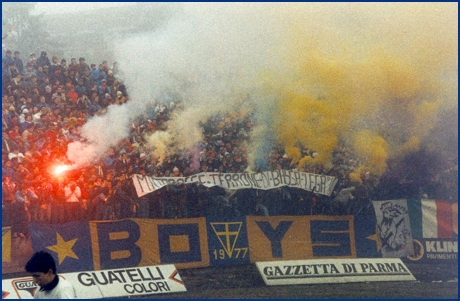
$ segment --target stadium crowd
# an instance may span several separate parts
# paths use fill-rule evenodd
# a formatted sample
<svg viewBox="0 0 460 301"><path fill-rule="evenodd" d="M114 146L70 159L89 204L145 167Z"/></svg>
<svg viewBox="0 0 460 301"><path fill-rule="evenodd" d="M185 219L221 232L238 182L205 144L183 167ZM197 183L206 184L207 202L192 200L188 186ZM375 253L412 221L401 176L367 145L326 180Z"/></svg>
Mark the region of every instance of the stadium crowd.
<svg viewBox="0 0 460 301"><path fill-rule="evenodd" d="M73 141L81 141L80 129L91 117L105 114L109 106L121 106L130 101L128 90L119 75L116 63L88 64L84 58L71 58L68 65L66 58L50 57L43 50L38 58L33 53L23 62L20 52L8 50L2 58L2 226L12 226L13 236L28 237L28 222L61 223L74 220L106 220L128 218L184 218L201 216L227 218L249 215L299 215L322 214L332 215L367 214L372 210L371 199L423 197L450 199L456 202L457 182L457 162L453 161L440 172L433 174L429 182L411 184L390 169L380 177L362 170L358 180L349 175L358 169L360 162L343 142L333 153L333 167L328 169L320 163L306 164L302 171L333 176L339 178L331 197L300 189L286 187L268 190L246 189L230 191L217 187L209 188L196 184L165 187L142 197L138 197L131 179L133 174L167 177L186 176L201 172L245 172L248 167L248 144L255 119L251 114L243 116L235 112L217 114L201 124L204 139L199 146L199 156L186 152L169 153L165 158L159 158L144 137L158 131L164 131L174 111L185 109L179 99L168 104L152 101L143 115L136 118L131 126L129 136L107 151L106 155L92 166L56 177L49 169L51 165L66 164L67 145ZM282 147L274 147L269 156L267 169L296 169ZM304 147L301 155L315 157L315 151Z"/></svg>

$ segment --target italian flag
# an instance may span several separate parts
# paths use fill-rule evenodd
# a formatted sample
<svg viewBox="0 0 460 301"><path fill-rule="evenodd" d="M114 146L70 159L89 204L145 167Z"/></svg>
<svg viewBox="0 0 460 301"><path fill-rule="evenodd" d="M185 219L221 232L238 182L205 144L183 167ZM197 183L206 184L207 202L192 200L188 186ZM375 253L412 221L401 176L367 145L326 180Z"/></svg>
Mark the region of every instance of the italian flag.
<svg viewBox="0 0 460 301"><path fill-rule="evenodd" d="M413 238L453 238L454 234L458 232L457 227L458 214L456 209L452 210L452 204L448 201L425 199L413 199L408 201L408 205L412 235Z"/></svg>

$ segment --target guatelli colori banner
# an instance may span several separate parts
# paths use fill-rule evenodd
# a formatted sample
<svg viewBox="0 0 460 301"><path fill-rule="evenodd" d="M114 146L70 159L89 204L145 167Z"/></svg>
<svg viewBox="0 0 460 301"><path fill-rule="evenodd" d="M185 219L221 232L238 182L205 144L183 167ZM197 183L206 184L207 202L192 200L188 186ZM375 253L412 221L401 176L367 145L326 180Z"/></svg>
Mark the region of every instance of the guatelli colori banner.
<svg viewBox="0 0 460 301"><path fill-rule="evenodd" d="M133 182L139 197L159 189L168 185L180 185L185 184L198 183L208 187L217 186L232 190L250 188L266 190L286 186L298 188L329 196L332 192L334 187L337 182L337 178L330 176L295 171L281 170L275 170L258 173L202 173L196 174L186 177L150 177L143 175L134 175Z"/></svg>
<svg viewBox="0 0 460 301"><path fill-rule="evenodd" d="M159 265L157 266L152 266L116 269L111 269L99 271L87 271L72 273L68 273L58 274L61 278L65 279L71 283L75 289L78 299L94 299L144 295L151 294L161 294L187 291L179 274L174 265ZM33 299L38 287L30 276L25 278L6 279L2 280L3 299Z"/></svg>

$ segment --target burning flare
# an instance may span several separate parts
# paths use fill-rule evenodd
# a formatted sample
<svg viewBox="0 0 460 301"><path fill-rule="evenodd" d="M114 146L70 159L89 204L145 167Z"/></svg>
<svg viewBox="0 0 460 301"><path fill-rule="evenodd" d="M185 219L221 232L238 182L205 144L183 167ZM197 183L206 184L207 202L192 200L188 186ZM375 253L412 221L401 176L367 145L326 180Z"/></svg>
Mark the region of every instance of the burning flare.
<svg viewBox="0 0 460 301"><path fill-rule="evenodd" d="M60 176L63 172L69 170L70 168L70 166L66 165L61 165L57 166L54 170L54 173L56 176Z"/></svg>

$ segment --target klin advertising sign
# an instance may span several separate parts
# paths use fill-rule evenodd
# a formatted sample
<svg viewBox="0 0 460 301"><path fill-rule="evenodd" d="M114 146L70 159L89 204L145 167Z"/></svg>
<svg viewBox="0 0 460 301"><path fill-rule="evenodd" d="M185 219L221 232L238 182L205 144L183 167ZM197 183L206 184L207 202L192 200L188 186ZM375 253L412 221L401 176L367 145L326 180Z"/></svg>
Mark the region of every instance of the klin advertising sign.
<svg viewBox="0 0 460 301"><path fill-rule="evenodd" d="M414 247L414 255L406 257L411 261L418 261L426 263L429 262L452 262L453 264L457 264L458 258L458 239L438 239L434 238L428 239L412 239Z"/></svg>
<svg viewBox="0 0 460 301"><path fill-rule="evenodd" d="M373 259L332 259L310 260L281 261L261 262L257 262L256 265L263 278L266 285L292 285L301 284L334 283L360 282L377 281L413 281L417 280L400 259L396 258L375 258Z"/></svg>
<svg viewBox="0 0 460 301"><path fill-rule="evenodd" d="M93 271L87 271L81 272L60 274L61 277L67 279L74 287L77 294L77 298L90 299L121 297L127 297L139 295L161 294L186 291L185 286L178 273L174 265L161 265L157 266L153 266ZM2 280L3 299L32 299L37 288L30 277L15 279L8 279Z"/></svg>

